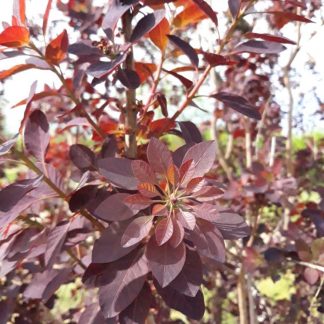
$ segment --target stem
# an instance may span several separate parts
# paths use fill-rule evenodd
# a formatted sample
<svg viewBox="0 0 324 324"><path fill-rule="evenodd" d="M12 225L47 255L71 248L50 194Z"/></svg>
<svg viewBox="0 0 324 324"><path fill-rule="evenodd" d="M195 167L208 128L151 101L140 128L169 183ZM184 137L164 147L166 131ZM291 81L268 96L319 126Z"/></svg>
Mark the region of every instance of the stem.
<svg viewBox="0 0 324 324"><path fill-rule="evenodd" d="M239 314L240 324L248 324L248 310L246 288L245 272L242 265L238 279L237 288L238 294L238 298Z"/></svg>
<svg viewBox="0 0 324 324"><path fill-rule="evenodd" d="M133 89L126 89L126 104L125 127L125 153L128 158L136 158L137 154L137 144L136 140L137 120L136 97L136 91ZM122 16L122 24L126 43L130 39L132 32L132 24L131 26L132 18L132 14L129 10ZM125 69L134 70L134 59L132 47L130 51L129 51L124 64Z"/></svg>

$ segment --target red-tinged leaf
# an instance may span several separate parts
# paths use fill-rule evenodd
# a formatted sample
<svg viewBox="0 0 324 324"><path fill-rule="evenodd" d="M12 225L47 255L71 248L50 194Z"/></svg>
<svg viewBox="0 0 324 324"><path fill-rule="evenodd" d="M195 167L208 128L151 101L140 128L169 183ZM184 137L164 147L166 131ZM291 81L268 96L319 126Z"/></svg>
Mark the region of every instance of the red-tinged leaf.
<svg viewBox="0 0 324 324"><path fill-rule="evenodd" d="M196 226L194 230L190 232L190 236L189 239L195 244L199 254L205 256L214 260L218 262L225 262L225 256L226 254L225 249L224 240L220 231L216 227L216 226L208 222L204 221L200 221Z"/></svg>
<svg viewBox="0 0 324 324"><path fill-rule="evenodd" d="M188 91L193 86L193 82L185 77L173 71L163 69L163 71L173 76L179 80L184 86Z"/></svg>
<svg viewBox="0 0 324 324"><path fill-rule="evenodd" d="M138 243L143 239L148 236L152 227L153 223L153 216L141 216L132 221L127 227L122 237L121 242L122 246L124 247L128 247Z"/></svg>
<svg viewBox="0 0 324 324"><path fill-rule="evenodd" d="M132 161L127 159L121 158L106 158L97 160L97 165L101 174L109 181L120 188L124 188L130 190L137 190L138 180L134 177L131 165Z"/></svg>
<svg viewBox="0 0 324 324"><path fill-rule="evenodd" d="M161 108L162 115L167 118L169 114L168 113L167 104L167 100L164 94L160 93L157 93L156 96L156 98Z"/></svg>
<svg viewBox="0 0 324 324"><path fill-rule="evenodd" d="M225 239L239 239L250 235L251 230L250 228L245 221L240 215L233 213L223 212L219 212L215 218L213 222L214 222L224 238Z"/></svg>
<svg viewBox="0 0 324 324"><path fill-rule="evenodd" d="M92 256L92 263L107 263L115 261L121 258L131 252L137 245L137 244L127 247L122 247L121 240L123 235L128 224L124 224L119 226L114 223L102 232L100 238L96 240L93 247Z"/></svg>
<svg viewBox="0 0 324 324"><path fill-rule="evenodd" d="M24 291L23 294L25 298L30 299L40 299L46 303L53 295L58 288L63 284L68 281L71 274L71 270L69 269L55 270L57 269L50 269L41 273L37 273L34 275L32 280Z"/></svg>
<svg viewBox="0 0 324 324"><path fill-rule="evenodd" d="M135 194L131 195L127 195L129 196L125 197L124 202L129 208L137 210L141 210L146 208L150 206L154 201L140 194Z"/></svg>
<svg viewBox="0 0 324 324"><path fill-rule="evenodd" d="M229 9L231 14L234 20L236 18L240 10L241 4L241 0L228 0Z"/></svg>
<svg viewBox="0 0 324 324"><path fill-rule="evenodd" d="M94 215L99 218L106 221L121 221L129 219L133 217L141 208L137 206L130 206L126 204L125 199L129 197L133 197L125 193L117 193L112 195L111 195L106 198L97 205L93 212Z"/></svg>
<svg viewBox="0 0 324 324"><path fill-rule="evenodd" d="M16 143L18 139L18 134L11 138L11 139L4 142L5 143L0 144L0 156L7 154Z"/></svg>
<svg viewBox="0 0 324 324"><path fill-rule="evenodd" d="M25 4L25 0L14 0L13 5L13 16L19 20L21 26L22 25L26 25L26 19L25 10L26 12Z"/></svg>
<svg viewBox="0 0 324 324"><path fill-rule="evenodd" d="M84 145L80 144L75 144L70 147L70 149L69 154L70 158L74 165L82 171L93 170L95 169L95 155L89 148Z"/></svg>
<svg viewBox="0 0 324 324"><path fill-rule="evenodd" d="M35 188L39 185L42 178L43 177L38 177L34 179L31 179L21 180L9 185L1 190L0 193L0 211L3 212L7 212L11 210L26 194Z"/></svg>
<svg viewBox="0 0 324 324"><path fill-rule="evenodd" d="M67 31L65 29L63 32L54 39L47 45L45 55L46 59L49 63L56 64L56 65L63 61L66 57L69 43Z"/></svg>
<svg viewBox="0 0 324 324"><path fill-rule="evenodd" d="M32 112L27 120L25 129L24 134L24 142L26 150L35 157L36 157L38 161L44 161L46 152L48 148L50 138L49 131L49 124L47 120L46 116L41 110L36 110Z"/></svg>
<svg viewBox="0 0 324 324"><path fill-rule="evenodd" d="M195 24L208 17L205 12L200 9L197 5L193 3L188 3L190 2L186 0L187 4L184 9L184 10L177 15L176 16L173 21L173 25L178 28L182 28L186 27L190 24Z"/></svg>
<svg viewBox="0 0 324 324"><path fill-rule="evenodd" d="M194 178L189 181L186 187L186 192L191 193L197 192L198 191L203 188L206 184L206 182L204 178L202 177L196 177L198 178Z"/></svg>
<svg viewBox="0 0 324 324"><path fill-rule="evenodd" d="M192 297L196 296L199 290L203 280L202 273L202 265L201 260L199 254L195 251L187 248L186 255L186 261L182 270L178 276L171 282L170 287L176 290L181 294Z"/></svg>
<svg viewBox="0 0 324 324"><path fill-rule="evenodd" d="M92 64L88 67L87 72L92 77L100 79L100 78L108 76L111 73L120 65L124 62L126 58L126 53L118 55L114 60L113 60L109 62L104 62L100 61Z"/></svg>
<svg viewBox="0 0 324 324"><path fill-rule="evenodd" d="M281 44L274 42L264 41L250 40L236 46L233 51L233 53L241 53L248 52L246 53L265 54L277 54L285 50L287 48Z"/></svg>
<svg viewBox="0 0 324 324"><path fill-rule="evenodd" d="M85 186L73 193L69 201L69 207L72 212L75 212L80 210L86 208L90 201L95 197L98 190L98 186L94 185L89 185Z"/></svg>
<svg viewBox="0 0 324 324"><path fill-rule="evenodd" d="M50 269L53 265L56 258L61 251L69 228L71 223L70 222L66 222L55 227L48 233L47 239L47 243L45 253L44 262L45 260L45 266Z"/></svg>
<svg viewBox="0 0 324 324"><path fill-rule="evenodd" d="M179 179L179 171L177 167L173 164L171 164L168 169L167 172L167 180L174 186L178 183Z"/></svg>
<svg viewBox="0 0 324 324"><path fill-rule="evenodd" d="M155 72L157 67L155 67L157 66L153 63L135 62L134 65L135 70L138 75L140 79L140 82L143 83L150 77L152 77L154 72Z"/></svg>
<svg viewBox="0 0 324 324"><path fill-rule="evenodd" d="M222 55L212 53L204 52L200 52L203 54L204 58L207 62L209 64L213 67L221 65L229 65L236 64L236 62L234 61L230 61L229 58L226 57Z"/></svg>
<svg viewBox="0 0 324 324"><path fill-rule="evenodd" d="M169 118L160 118L162 119L155 120L152 122L151 122L149 126L150 130L150 135L159 137L160 136L167 132L176 126L176 123L172 120Z"/></svg>
<svg viewBox="0 0 324 324"><path fill-rule="evenodd" d="M276 42L280 43L289 44L295 45L297 43L285 37L268 34L249 32L247 33L245 33L244 36L246 38L253 39L257 38L272 42Z"/></svg>
<svg viewBox="0 0 324 324"><path fill-rule="evenodd" d="M116 316L130 305L140 293L144 285L148 271L147 261L145 255L139 256L139 251L134 251L129 258L124 258L116 262L109 265L103 275L102 280L107 283L99 288L99 302L101 310L105 318L112 318Z"/></svg>
<svg viewBox="0 0 324 324"><path fill-rule="evenodd" d="M156 183L156 178L154 172L149 164L144 161L140 160L135 160L131 162L131 165L134 176L138 179L139 182L148 182L154 184Z"/></svg>
<svg viewBox="0 0 324 324"><path fill-rule="evenodd" d="M119 315L119 319L121 324L126 324L145 323L149 313L151 307L155 306L155 299L151 291L149 284L145 282L143 289L137 297L130 306L129 306ZM92 324L97 324L96 322Z"/></svg>
<svg viewBox="0 0 324 324"><path fill-rule="evenodd" d="M199 59L197 54L195 50L188 43L184 41L180 38L174 35L167 35L168 39L178 48L187 56L192 64L197 68L198 68L199 63Z"/></svg>
<svg viewBox="0 0 324 324"><path fill-rule="evenodd" d="M48 90L40 92L39 93L35 93L33 97L33 101L39 100L48 97L53 96L57 96L60 94L55 90ZM28 98L20 101L11 107L14 108L15 108L19 106L27 104Z"/></svg>
<svg viewBox="0 0 324 324"><path fill-rule="evenodd" d="M130 43L134 43L138 41L146 34L152 30L155 26L159 24L164 17L165 15L165 10L158 10L153 13L148 14L141 19L139 21L135 27L130 38Z"/></svg>
<svg viewBox="0 0 324 324"><path fill-rule="evenodd" d="M160 173L165 174L172 163L172 156L166 145L162 142L155 138L152 138L149 143L147 149L147 158L150 165L154 171Z"/></svg>
<svg viewBox="0 0 324 324"><path fill-rule="evenodd" d="M162 287L165 287L171 283L177 276L181 271L184 265L186 257L186 251L185 246L182 242L177 248L172 247L167 243L160 246L157 243L155 237L152 237L147 245L146 252L148 263L153 275Z"/></svg>
<svg viewBox="0 0 324 324"><path fill-rule="evenodd" d="M26 70L31 69L35 67L33 64L18 64L7 70L0 71L0 80L2 80L15 74Z"/></svg>
<svg viewBox="0 0 324 324"><path fill-rule="evenodd" d="M206 1L202 0L193 0L194 3L209 17L216 26L218 26L218 23L217 14Z"/></svg>
<svg viewBox="0 0 324 324"><path fill-rule="evenodd" d="M179 221L182 225L185 228L192 231L195 228L196 224L196 218L194 214L192 212L180 210L177 215L177 217Z"/></svg>
<svg viewBox="0 0 324 324"><path fill-rule="evenodd" d="M169 241L169 244L174 247L176 248L183 240L184 236L184 228L182 224L176 219L173 219L173 232L172 236Z"/></svg>
<svg viewBox="0 0 324 324"><path fill-rule="evenodd" d="M158 196L160 196L160 194L157 190L154 184L145 182L147 183L140 183L138 186L138 190L140 193L141 194L146 197L151 198Z"/></svg>
<svg viewBox="0 0 324 324"><path fill-rule="evenodd" d="M182 163L179 170L179 175L180 173L179 180L181 184L186 183L192 179L193 174L195 170L194 166L195 166L193 159L187 161Z"/></svg>
<svg viewBox="0 0 324 324"><path fill-rule="evenodd" d="M8 47L20 47L25 46L29 44L30 37L28 29L24 27L18 26L10 26L0 33L0 45Z"/></svg>
<svg viewBox="0 0 324 324"><path fill-rule="evenodd" d="M160 246L166 243L171 237L173 233L173 225L172 218L169 216L168 216L160 220L155 229L155 237L158 245Z"/></svg>
<svg viewBox="0 0 324 324"><path fill-rule="evenodd" d="M45 11L45 15L44 13L42 28L43 34L45 37L46 33L47 27L49 15L51 8L52 4L52 0L48 0L48 1Z"/></svg>
<svg viewBox="0 0 324 324"><path fill-rule="evenodd" d="M319 279L320 278L320 274L318 270L306 267L304 271L304 277L307 282L311 285L317 284L316 283Z"/></svg>
<svg viewBox="0 0 324 324"><path fill-rule="evenodd" d="M126 88L131 89L135 89L139 87L141 83L141 82L140 78L136 71L135 71L128 69L118 69L117 74L116 72L116 77Z"/></svg>
<svg viewBox="0 0 324 324"><path fill-rule="evenodd" d="M206 202L218 199L223 196L224 192L223 190L214 186L205 186L205 187L194 193L195 198L198 200L202 202Z"/></svg>
<svg viewBox="0 0 324 324"><path fill-rule="evenodd" d="M163 288L161 288L159 284L155 282L155 286L158 292L169 307L174 309L184 314L189 318L200 322L204 314L205 310L204 297L200 290L198 292L195 297L191 297L178 292L177 290L170 286Z"/></svg>
<svg viewBox="0 0 324 324"><path fill-rule="evenodd" d="M305 17L291 12L285 11L268 11L267 14L274 15L276 19L276 27L280 29L288 23L293 21L297 21L307 23L313 23L313 21Z"/></svg>
<svg viewBox="0 0 324 324"><path fill-rule="evenodd" d="M216 146L214 141L207 141L196 144L190 148L185 155L182 164L190 160L193 160L194 166L194 170L191 178L201 177L210 170L214 163L216 155Z"/></svg>
<svg viewBox="0 0 324 324"><path fill-rule="evenodd" d="M182 122L178 122L179 125L181 130L182 136L188 145L189 144L193 144L202 142L202 140L203 140L199 130L195 124L189 121L186 121Z"/></svg>
<svg viewBox="0 0 324 324"><path fill-rule="evenodd" d="M251 105L246 99L240 96L225 92L220 92L218 93L210 96L224 103L225 105L246 116L257 120L261 120L261 115L260 113L255 106Z"/></svg>
<svg viewBox="0 0 324 324"><path fill-rule="evenodd" d="M194 208L195 215L200 218L213 223L219 214L217 207L211 204L203 203L203 204L192 207Z"/></svg>
<svg viewBox="0 0 324 324"><path fill-rule="evenodd" d="M149 36L152 42L163 52L168 44L168 40L167 36L170 32L170 25L167 19L163 18L159 24L149 32Z"/></svg>
<svg viewBox="0 0 324 324"><path fill-rule="evenodd" d="M166 216L168 211L167 212L167 207L165 205L161 204L155 204L152 208L152 215L157 216Z"/></svg>

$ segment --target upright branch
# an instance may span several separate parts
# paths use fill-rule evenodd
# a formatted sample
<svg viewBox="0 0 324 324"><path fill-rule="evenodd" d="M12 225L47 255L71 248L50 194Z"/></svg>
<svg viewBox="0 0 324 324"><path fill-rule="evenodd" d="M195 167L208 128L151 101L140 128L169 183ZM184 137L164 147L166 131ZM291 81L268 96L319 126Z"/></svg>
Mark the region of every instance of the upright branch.
<svg viewBox="0 0 324 324"><path fill-rule="evenodd" d="M137 124L136 94L136 89L126 89L125 126L125 153L128 158L135 158L137 154L136 132ZM125 39L126 43L130 39L132 31L132 24L131 26L132 19L132 15L131 11L127 11L122 18L122 22ZM130 70L134 70L134 61L133 50L131 49L128 54L124 64L125 69Z"/></svg>

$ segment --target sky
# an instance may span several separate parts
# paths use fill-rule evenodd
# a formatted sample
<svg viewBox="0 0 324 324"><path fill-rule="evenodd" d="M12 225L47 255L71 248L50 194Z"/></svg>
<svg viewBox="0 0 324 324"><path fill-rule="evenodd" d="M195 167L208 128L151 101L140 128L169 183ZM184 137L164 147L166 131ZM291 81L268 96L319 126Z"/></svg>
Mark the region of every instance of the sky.
<svg viewBox="0 0 324 324"><path fill-rule="evenodd" d="M295 107L295 114L302 114L306 131L319 130L324 130L324 121L320 121L319 116L314 117L314 113L318 107L316 98L312 95L312 88L317 87L317 94L324 103L324 68L323 51L324 30L323 26L320 22L320 17L316 17L314 24L302 24L302 38L301 42L302 48L295 60L292 68L296 68L297 74L292 80L296 83L293 90L296 101L298 103L298 96L301 92L305 93L304 103ZM23 105L17 108L11 109L13 105L28 96L31 84L37 79L37 91L41 91L45 82L55 87L59 87L60 83L56 76L51 72L38 70L30 70L18 74L14 76L5 83L5 99L4 106L2 110L6 118L6 128L9 133L13 134L17 133L20 121L23 114ZM44 13L47 1L45 0L26 0L27 10L27 17L42 26L42 14ZM1 4L0 17L0 22L10 22L12 13L12 0L0 0ZM287 111L288 95L284 88L280 91L275 91L275 99L282 107L283 111ZM296 39L296 30L294 24L289 24L282 29L284 36L293 40ZM280 55L278 71L285 65L289 58L290 52L294 48L290 47ZM22 60L10 59L0 61L0 71L9 68L14 65L21 62ZM227 0L210 1L216 11L221 12L227 8ZM316 76L306 68L305 63L310 57L316 64ZM49 27L59 13L55 9L50 14ZM202 120L208 116L195 112L193 117ZM264 22L260 19L257 26L257 31L263 30ZM198 33L204 34L204 24L200 24ZM224 31L225 27L220 25L219 27L221 35ZM192 118L190 111L184 118ZM283 131L285 131L285 116L283 119ZM95 0L94 3L102 3L104 0ZM315 35L310 41L310 35L315 31Z"/></svg>

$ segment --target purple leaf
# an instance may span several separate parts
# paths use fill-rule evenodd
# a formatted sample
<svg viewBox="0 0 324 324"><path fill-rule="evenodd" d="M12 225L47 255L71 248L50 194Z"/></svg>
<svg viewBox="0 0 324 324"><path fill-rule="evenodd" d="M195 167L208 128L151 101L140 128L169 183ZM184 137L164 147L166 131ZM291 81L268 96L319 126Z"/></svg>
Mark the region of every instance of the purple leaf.
<svg viewBox="0 0 324 324"><path fill-rule="evenodd" d="M79 144L75 144L70 147L69 155L71 160L77 168L78 168L82 171L90 170L94 170L95 168L95 154L87 147L83 145Z"/></svg>
<svg viewBox="0 0 324 324"><path fill-rule="evenodd" d="M241 0L228 0L229 9L231 14L234 20L236 18L240 10L241 2Z"/></svg>
<svg viewBox="0 0 324 324"><path fill-rule="evenodd" d="M297 43L285 37L273 35L265 33L259 33L249 32L244 34L244 37L249 38L259 38L267 41L274 42L290 44L294 45Z"/></svg>
<svg viewBox="0 0 324 324"><path fill-rule="evenodd" d="M35 274L32 280L25 290L23 294L25 298L36 299L41 299L46 303L49 299L61 285L67 281L71 273L70 269L57 270L53 269L49 269L44 272Z"/></svg>
<svg viewBox="0 0 324 324"><path fill-rule="evenodd" d="M210 223L201 221L195 227L194 231L190 232L190 236L189 239L195 244L199 254L207 257L219 262L225 262L225 249L224 240L221 233L216 227L216 226Z"/></svg>
<svg viewBox="0 0 324 324"><path fill-rule="evenodd" d="M124 225L119 227L115 224L112 224L105 230L101 233L101 237L95 241L92 253L92 263L106 263L115 261L126 255L132 251L137 245L136 244L126 248L121 245L121 240L127 224L122 224Z"/></svg>
<svg viewBox="0 0 324 324"><path fill-rule="evenodd" d="M173 222L173 232L172 237L171 237L169 242L171 246L176 247L183 241L184 235L184 228L182 224L176 219L174 219Z"/></svg>
<svg viewBox="0 0 324 324"><path fill-rule="evenodd" d="M18 135L20 134L15 135L12 139L11 139L5 142L0 145L0 156L3 155L7 154L16 143L18 138Z"/></svg>
<svg viewBox="0 0 324 324"><path fill-rule="evenodd" d="M199 130L195 124L189 121L184 121L186 122L179 122L179 125L182 133L182 137L183 137L187 144L194 144L202 142L202 140L203 140Z"/></svg>
<svg viewBox="0 0 324 324"><path fill-rule="evenodd" d="M89 305L87 305L81 315L78 321L78 324L107 324L107 323L101 312L99 304L95 303Z"/></svg>
<svg viewBox="0 0 324 324"><path fill-rule="evenodd" d="M183 268L179 275L171 282L170 287L176 290L181 294L183 294L192 297L196 296L199 290L203 280L202 273L202 265L201 260L198 253L193 250L187 249L186 254L186 260Z"/></svg>
<svg viewBox="0 0 324 324"><path fill-rule="evenodd" d="M194 170L192 174L191 173L191 178L202 177L210 170L214 163L216 155L216 146L214 141L209 141L205 142L201 142L189 148L183 159L182 163L183 165L186 161L193 160L194 166Z"/></svg>
<svg viewBox="0 0 324 324"><path fill-rule="evenodd" d="M131 256L110 264L106 271L104 273L101 280L106 283L99 288L99 303L103 314L105 318L110 318L114 317L129 306L139 294L142 289L146 279L146 274L149 272L147 262L145 255L139 255L139 251L134 251Z"/></svg>
<svg viewBox="0 0 324 324"><path fill-rule="evenodd" d="M146 255L148 260L149 266L154 276L162 287L165 287L171 283L177 276L181 271L184 265L186 257L186 252L185 247L183 243L176 248L172 247L167 243L161 246L157 244L155 237L152 237L149 242L147 246Z"/></svg>
<svg viewBox="0 0 324 324"><path fill-rule="evenodd" d="M169 216L168 216L160 220L155 229L155 236L157 244L160 246L166 243L171 237L173 233L173 225L172 218Z"/></svg>
<svg viewBox="0 0 324 324"><path fill-rule="evenodd" d="M149 164L144 161L140 160L136 160L132 161L131 165L134 176L142 183L146 182L154 184L156 183L156 179L155 174L153 170Z"/></svg>
<svg viewBox="0 0 324 324"><path fill-rule="evenodd" d="M162 142L155 138L152 138L149 143L147 149L147 158L150 165L154 171L159 173L166 174L168 169L172 164L172 156L166 145Z"/></svg>
<svg viewBox="0 0 324 324"><path fill-rule="evenodd" d="M115 136L112 135L112 136L106 138L102 146L100 154L100 158L103 159L109 157L114 157L117 151L117 144Z"/></svg>
<svg viewBox="0 0 324 324"><path fill-rule="evenodd" d="M168 39L177 47L186 55L187 55L192 64L197 68L198 68L199 63L199 59L197 54L196 52L189 44L178 37L174 35L167 35Z"/></svg>
<svg viewBox="0 0 324 324"><path fill-rule="evenodd" d="M165 10L158 10L153 13L148 14L141 19L140 20L135 27L130 38L130 42L133 43L137 42L139 40L157 25L158 25L165 16Z"/></svg>
<svg viewBox="0 0 324 324"><path fill-rule="evenodd" d="M137 211L142 210L150 206L153 202L152 200L147 197L146 197L139 193L140 194L135 194L127 196L124 200L124 203L130 208Z"/></svg>
<svg viewBox="0 0 324 324"><path fill-rule="evenodd" d="M254 119L261 120L261 115L260 113L255 106L251 105L246 99L240 96L225 92L220 92L218 93L210 96L224 103L225 105L246 116Z"/></svg>
<svg viewBox="0 0 324 324"><path fill-rule="evenodd" d="M169 307L179 311L184 314L188 317L194 320L200 321L203 316L205 311L205 307L203 295L199 290L195 297L192 297L181 294L176 290L169 286L165 288L161 288L159 284L155 281L155 286L158 292Z"/></svg>
<svg viewBox="0 0 324 324"><path fill-rule="evenodd" d="M32 112L27 120L24 133L24 141L26 150L40 161L44 161L46 152L48 147L50 138L49 131L49 125L45 114L39 110L36 110Z"/></svg>
<svg viewBox="0 0 324 324"><path fill-rule="evenodd" d="M127 227L121 239L121 243L123 247L128 247L138 243L149 234L153 224L153 216L141 216L132 221Z"/></svg>
<svg viewBox="0 0 324 324"><path fill-rule="evenodd" d="M196 224L196 219L194 214L190 212L186 211L180 210L177 216L178 216L178 218L183 227L189 230L193 230L195 228Z"/></svg>
<svg viewBox="0 0 324 324"><path fill-rule="evenodd" d="M96 194L98 190L98 186L94 185L87 185L78 190L72 194L70 199L69 202L69 207L72 212L75 212L81 209L86 208L90 201L95 198Z"/></svg>
<svg viewBox="0 0 324 324"><path fill-rule="evenodd" d="M267 41L265 41L250 40L236 46L234 49L233 53L241 53L246 52L250 53L263 54L277 54L285 50L286 48L285 46L279 43Z"/></svg>
<svg viewBox="0 0 324 324"><path fill-rule="evenodd" d="M210 222L214 222L218 215L219 214L218 211L217 207L211 204L203 203L203 204L195 206L194 205L194 209L196 216L202 219L206 220Z"/></svg>
<svg viewBox="0 0 324 324"><path fill-rule="evenodd" d="M249 226L247 224L242 217L235 213L219 212L217 216L215 218L213 222L214 222L224 238L225 239L237 239L249 236L251 231Z"/></svg>
<svg viewBox="0 0 324 324"><path fill-rule="evenodd" d="M128 69L119 69L117 73L116 74L117 79L127 88L130 89L135 89L139 87L141 83L140 77L139 76L136 71L135 71Z"/></svg>
<svg viewBox="0 0 324 324"><path fill-rule="evenodd" d="M107 158L103 159L100 159L96 162L99 168L99 172L108 180L118 187L130 190L137 190L138 181L133 174L131 165L132 161L128 159L118 158Z"/></svg>
<svg viewBox="0 0 324 324"><path fill-rule="evenodd" d="M94 57L92 56L98 57L98 58L102 56L102 54L100 50L92 45L91 41L87 40L83 41L81 41L76 43L69 46L68 51L70 53L79 56L79 57L84 56L89 56Z"/></svg>
<svg viewBox="0 0 324 324"><path fill-rule="evenodd" d="M103 220L108 221L121 221L126 220L134 216L138 211L138 209L132 209L124 203L124 199L130 195L123 193L117 193L109 196L105 199L94 209L93 214L97 217Z"/></svg>
<svg viewBox="0 0 324 324"><path fill-rule="evenodd" d="M213 21L216 26L218 26L218 23L217 14L206 1L202 0L193 0L193 1L208 17Z"/></svg>

